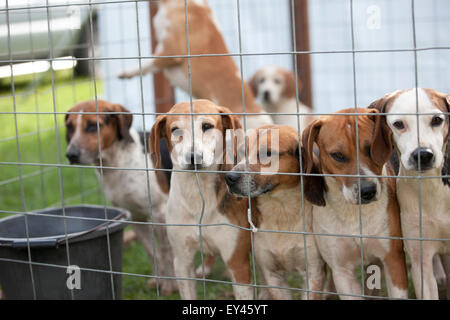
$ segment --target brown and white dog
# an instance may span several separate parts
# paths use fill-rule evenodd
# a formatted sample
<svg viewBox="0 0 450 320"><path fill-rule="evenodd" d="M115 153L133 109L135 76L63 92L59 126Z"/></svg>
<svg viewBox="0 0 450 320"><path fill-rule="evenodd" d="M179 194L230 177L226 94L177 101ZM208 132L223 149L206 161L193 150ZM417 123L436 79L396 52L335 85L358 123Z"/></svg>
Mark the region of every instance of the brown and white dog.
<svg viewBox="0 0 450 320"><path fill-rule="evenodd" d="M231 56L207 56L190 58L191 86L193 96L200 99L208 99L219 105L227 106L233 113L243 113L242 85L245 102L245 113L261 113L262 109L257 103L248 85L241 80L240 72ZM185 0L161 0L153 23L156 33L157 44L154 54L156 56L180 56L187 55L187 45L185 11ZM205 0L187 0L187 16L189 27L190 55L211 54L227 54L228 52L225 42L219 30L213 13ZM122 72L118 77L122 78L131 78L136 76L163 71L172 85L180 88L189 93L188 58L173 57L171 58L152 58L142 66L142 71L138 68ZM246 127L251 128L272 123L270 116L265 115L246 115Z"/></svg>
<svg viewBox="0 0 450 320"><path fill-rule="evenodd" d="M249 79L249 84L254 94L263 107L266 112L273 113L286 113L295 115L271 115L274 123L280 125L288 125L296 129L300 126L300 133L312 121L312 117L307 115L300 115L298 120L296 114L308 114L312 113L312 109L300 102L297 109L297 92L301 92L301 83L299 78L296 85L294 73L285 69L275 66L268 66L259 70ZM298 85L298 90L295 89Z"/></svg>
<svg viewBox="0 0 450 320"><path fill-rule="evenodd" d="M370 105L386 114L384 121L392 131L394 144L398 152L400 162L399 177L410 177L410 179L397 178L397 195L400 203L402 229L404 237L405 248L411 260L411 272L417 299L438 299L438 290L436 281L433 271L433 258L440 253L447 275L447 297L450 298L450 202L449 161L447 146L449 134L449 127L450 95L438 92L433 89L417 89L401 90L388 94ZM447 239L447 241L429 240L420 241L414 240L419 238L432 239ZM420 176L424 178L419 180L412 177Z"/></svg>
<svg viewBox="0 0 450 320"><path fill-rule="evenodd" d="M339 115L339 113L354 113L356 109L346 109L340 111L335 115L321 117L310 124L304 131L302 137L302 145L306 150L305 155L308 173L313 171L312 163L313 149L316 143L319 153L319 172L325 174L323 187L320 193L314 193L305 187L305 195L313 203L326 206L313 206L313 233L352 235L357 237L345 237L316 235L316 241L322 256L331 269L334 282L341 299L354 299L361 294L361 283L356 276L355 269L361 265L360 226L360 211L361 213L363 258L366 265L379 259L384 267L389 298L408 298L407 274L402 242L400 239L363 238L366 236L389 237L401 237L400 214L395 191L395 178L380 178L375 176L390 176L394 173L386 163L392 152L391 132L374 109L358 109L357 113L373 113L374 115L360 115L357 122L359 140L356 139L356 123L354 115ZM353 175L362 175L359 188L358 178Z"/></svg>
<svg viewBox="0 0 450 320"><path fill-rule="evenodd" d="M244 199L239 200L227 192L224 174L203 171L223 171L225 167L223 156L225 147L224 143L226 131L240 129L241 125L238 117L226 113L232 112L227 108L218 106L207 100L194 100L192 106L194 115L179 115L179 113L191 113L191 107L189 102L177 103L168 113L159 116L151 131L149 142L155 167L159 168L161 164L159 150L160 138L167 138L174 170L172 174L166 218L168 224L183 224L183 226L168 226L168 234L174 253L175 276L182 278L195 278L194 256L200 249L200 236L203 244L202 250L207 254L214 255L219 254L225 263L234 283L249 284L251 279L249 255L251 244L250 231L236 228L228 224L249 228L247 217L248 201ZM178 283L181 299L195 299L197 295L195 280L185 280L179 279ZM236 299L252 299L252 287L235 284L233 288ZM200 232L199 223L217 225L202 227ZM192 170L197 169L197 174Z"/></svg>
<svg viewBox="0 0 450 320"><path fill-rule="evenodd" d="M302 208L302 189L300 176L294 174L300 172L298 131L288 126L271 126L262 126L254 131L249 132L248 149L248 171L262 174L245 174L246 168L246 161L245 156L226 176L227 185L231 193L241 197L246 197L250 194L255 200L256 207L260 214L258 229L276 232L257 232L254 236L254 243L255 257L260 274L266 285L271 286L268 290L272 299L291 299L290 291L273 287L289 287L285 279L286 273L297 272L303 276L303 288L314 292L309 294L309 299L320 299L318 292L323 290L324 270L324 263L316 246L314 236L291 233L279 233L275 231L298 232L312 232L312 205L304 199ZM308 180L309 184L303 184L303 188L316 188L310 192L320 192L320 178L313 178ZM303 293L303 298L307 298L307 294Z"/></svg>
<svg viewBox="0 0 450 320"><path fill-rule="evenodd" d="M148 194L147 175L142 171L127 169L145 169L147 159L148 169L152 169L152 164L148 155L144 153L144 147L138 134L131 126L133 117L123 106L101 100L80 102L71 108L65 118L67 146L66 156L72 164L91 164L100 165L100 157L104 167L111 167L124 168L124 170L103 168L101 173L99 168L96 171L106 197L113 205L127 209L131 212L132 220L142 222L149 221L151 213L153 222L164 223L168 189L168 179L160 171L158 178L154 171L148 172L149 176L151 203ZM159 240L159 246L152 241L152 226L147 224L132 224L132 228L143 245L152 263L156 258L157 268L153 269L161 276L173 276L173 256L165 227L153 226L154 230ZM161 291L164 296L177 289L176 281L160 279ZM100 129L100 142L98 138L97 119ZM106 114L94 114L98 111ZM156 183L158 179L160 184Z"/></svg>

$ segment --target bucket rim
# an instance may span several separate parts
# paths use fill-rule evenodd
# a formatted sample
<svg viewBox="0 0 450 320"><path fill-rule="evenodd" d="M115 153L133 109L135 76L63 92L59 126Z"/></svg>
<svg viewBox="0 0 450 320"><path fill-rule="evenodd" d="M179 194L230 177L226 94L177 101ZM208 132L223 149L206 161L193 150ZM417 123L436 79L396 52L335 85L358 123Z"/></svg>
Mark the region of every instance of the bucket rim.
<svg viewBox="0 0 450 320"><path fill-rule="evenodd" d="M104 222L90 229L77 232L40 237L0 237L0 247L14 247L18 248L23 247L28 247L28 242L31 247L41 247L58 246L58 244L65 245L66 238L71 243L99 237L105 234L108 228L109 234L125 227L130 219L131 215L129 211L123 208L112 206L107 206L87 204L80 205L73 205L57 207L52 207L16 214L0 219L0 223L11 220L18 219L26 216L31 213L31 215L40 215L48 217L58 217L69 219L77 219L93 221L101 221ZM119 210L118 219L107 219L86 217L68 216L50 214L47 212L51 210L64 209L83 208L87 208L113 210Z"/></svg>

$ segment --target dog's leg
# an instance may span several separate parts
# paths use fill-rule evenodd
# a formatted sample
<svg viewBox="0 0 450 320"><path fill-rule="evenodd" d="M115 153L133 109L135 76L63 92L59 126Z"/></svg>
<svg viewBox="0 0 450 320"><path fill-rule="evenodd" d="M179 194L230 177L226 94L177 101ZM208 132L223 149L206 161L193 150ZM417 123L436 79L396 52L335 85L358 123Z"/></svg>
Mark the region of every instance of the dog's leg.
<svg viewBox="0 0 450 320"><path fill-rule="evenodd" d="M442 254L441 256L442 262L446 275L447 285L446 294L447 300L450 300L450 254Z"/></svg>
<svg viewBox="0 0 450 320"><path fill-rule="evenodd" d="M442 286L446 285L447 281L446 277L446 273L444 269L442 260L440 255L436 254L433 258L433 270L438 286Z"/></svg>
<svg viewBox="0 0 450 320"><path fill-rule="evenodd" d="M175 277L174 264L174 258L171 245L170 244L167 233L167 226L155 226L154 229L159 241L160 252L162 253L162 260L159 266L159 273L164 276ZM176 280L162 280L162 295L169 295L174 291L178 290L178 286ZM155 222L160 223L165 223L165 217L164 215L166 211L165 204L160 207L155 207L153 210Z"/></svg>
<svg viewBox="0 0 450 320"><path fill-rule="evenodd" d="M408 284L407 271L405 257L403 250L398 250L400 251L394 253L390 253L382 262L385 276L386 280L386 284L388 292L388 297L393 298L408 299Z"/></svg>
<svg viewBox="0 0 450 320"><path fill-rule="evenodd" d="M361 285L355 274L354 270L351 268L339 267L335 267L331 269L333 278L336 288L337 292L339 295L341 300L358 300L365 299L361 297L346 295L347 294L357 295L361 295L362 291L361 290Z"/></svg>
<svg viewBox="0 0 450 320"><path fill-rule="evenodd" d="M301 295L303 300L309 299L307 300L319 300L323 298L323 296L320 292L323 290L324 284L325 274L324 265L321 263L314 264L308 264L308 277L306 277L306 272L304 271L300 272L302 276L303 280L303 287L306 291L306 280L308 280L308 289L313 292L306 293L306 292Z"/></svg>
<svg viewBox="0 0 450 320"><path fill-rule="evenodd" d="M234 246L230 246L229 240L226 236L216 240L218 240L217 244L220 249L220 253L223 260L225 262L230 273L231 278L234 283L250 284L251 282L250 252L250 247L246 245L247 231L238 230L236 237L237 240ZM249 286L244 286L237 284L232 286L236 300L248 300L253 299L253 288Z"/></svg>
<svg viewBox="0 0 450 320"><path fill-rule="evenodd" d="M137 67L123 71L118 76L118 78L123 79L129 79L139 75L142 73L142 77L143 76L149 73L156 73L166 68L173 66L182 60L178 58L169 58L166 57L162 58L152 58L144 62L141 66L141 68ZM170 55L164 51L162 45L158 44L155 51L155 56L159 56Z"/></svg>
<svg viewBox="0 0 450 320"><path fill-rule="evenodd" d="M411 261L411 273L414 285L416 295L416 299L434 300L438 300L438 289L436 280L433 273L433 258L435 251L432 246L425 242L423 243L422 258L422 264L421 259L419 243L418 241L409 240L405 242L405 246L410 257ZM421 277L423 273L423 297L422 294L422 281Z"/></svg>
<svg viewBox="0 0 450 320"><path fill-rule="evenodd" d="M215 263L216 259L217 258L213 255L208 255L205 257L204 264L204 269L205 277L208 277L210 274ZM201 265L196 269L196 277L201 278L203 277L203 269Z"/></svg>
<svg viewBox="0 0 450 320"><path fill-rule="evenodd" d="M288 288L289 286L285 279L283 274L277 273L267 269L268 268L261 268L262 273L265 280L265 284L269 286L276 287L284 287ZM276 300L292 300L292 295L288 289L270 288L266 289L270 295L270 298Z"/></svg>
<svg viewBox="0 0 450 320"><path fill-rule="evenodd" d="M169 227L167 231L174 255L174 264L175 274L177 278L195 278L195 272L194 257L198 248L193 245L187 245L189 242L188 238L189 234L186 237L186 232L184 232L183 228L177 227ZM186 300L195 300L197 297L196 280L189 280L177 279L178 286L181 299Z"/></svg>

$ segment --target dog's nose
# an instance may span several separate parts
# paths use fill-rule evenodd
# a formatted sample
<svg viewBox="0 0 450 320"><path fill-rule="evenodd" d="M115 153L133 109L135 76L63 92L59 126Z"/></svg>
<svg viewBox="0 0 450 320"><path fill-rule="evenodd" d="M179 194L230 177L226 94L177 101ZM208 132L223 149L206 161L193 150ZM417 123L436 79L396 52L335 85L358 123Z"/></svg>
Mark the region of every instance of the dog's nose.
<svg viewBox="0 0 450 320"><path fill-rule="evenodd" d="M434 155L432 151L430 149L421 147L419 148L418 148L412 153L411 157L414 164L418 169L419 165L419 161L420 163L420 168L422 169L426 169L430 167L434 159Z"/></svg>
<svg viewBox="0 0 450 320"><path fill-rule="evenodd" d="M69 149L66 154L66 156L70 163L80 163L80 151L78 150L73 149Z"/></svg>
<svg viewBox="0 0 450 320"><path fill-rule="evenodd" d="M234 185L235 184L240 180L241 176L241 174L236 172L227 172L225 176L226 183L230 186Z"/></svg>
<svg viewBox="0 0 450 320"><path fill-rule="evenodd" d="M190 164L201 164L202 162L203 157L201 153L196 153L192 152L186 155L186 161Z"/></svg>
<svg viewBox="0 0 450 320"><path fill-rule="evenodd" d="M377 191L377 187L375 183L373 182L365 181L361 181L361 190L360 194L362 203L367 203L371 202L375 198Z"/></svg>
<svg viewBox="0 0 450 320"><path fill-rule="evenodd" d="M268 91L264 91L263 95L263 99L266 101L268 101L270 98L270 92Z"/></svg>

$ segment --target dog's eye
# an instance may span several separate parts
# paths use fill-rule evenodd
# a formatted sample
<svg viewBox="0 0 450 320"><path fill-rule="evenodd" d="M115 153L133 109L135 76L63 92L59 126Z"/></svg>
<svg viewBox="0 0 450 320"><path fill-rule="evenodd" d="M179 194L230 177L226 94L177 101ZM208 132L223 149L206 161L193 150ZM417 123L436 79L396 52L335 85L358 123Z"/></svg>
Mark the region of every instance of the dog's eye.
<svg viewBox="0 0 450 320"><path fill-rule="evenodd" d="M202 126L202 131L205 132L210 129L214 128L214 126L212 124L208 123L203 123Z"/></svg>
<svg viewBox="0 0 450 320"><path fill-rule="evenodd" d="M260 78L259 81L261 83L263 83L265 80L265 78Z"/></svg>
<svg viewBox="0 0 450 320"><path fill-rule="evenodd" d="M371 153L370 145L369 147L368 145L364 147L364 152L367 157L370 157Z"/></svg>
<svg viewBox="0 0 450 320"><path fill-rule="evenodd" d="M339 162L347 162L347 157L343 154L339 152L334 152L336 153L330 153L330 156L335 160Z"/></svg>
<svg viewBox="0 0 450 320"><path fill-rule="evenodd" d="M68 132L72 133L74 130L73 124L72 123L68 123L66 126Z"/></svg>
<svg viewBox="0 0 450 320"><path fill-rule="evenodd" d="M274 157L278 154L274 151L268 150L266 152L262 152L258 153L258 157L261 163L264 164L269 164L267 163L275 158L272 157Z"/></svg>
<svg viewBox="0 0 450 320"><path fill-rule="evenodd" d="M434 116L432 119L431 124L432 127L436 127L440 126L443 122L443 119L442 118L438 116Z"/></svg>
<svg viewBox="0 0 450 320"><path fill-rule="evenodd" d="M404 125L403 121L399 120L398 120L394 122L393 125L396 129L400 130L404 129L405 126Z"/></svg>
<svg viewBox="0 0 450 320"><path fill-rule="evenodd" d="M97 123L88 123L85 130L86 132L91 133L97 132Z"/></svg>
<svg viewBox="0 0 450 320"><path fill-rule="evenodd" d="M183 135L183 130L179 129L178 127L175 127L171 129L172 136L177 137L179 137Z"/></svg>
<svg viewBox="0 0 450 320"><path fill-rule="evenodd" d="M280 84L281 82L281 80L277 78L275 78L274 81L275 84Z"/></svg>

